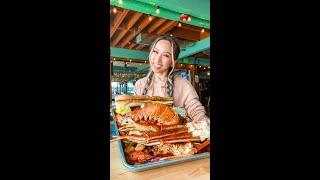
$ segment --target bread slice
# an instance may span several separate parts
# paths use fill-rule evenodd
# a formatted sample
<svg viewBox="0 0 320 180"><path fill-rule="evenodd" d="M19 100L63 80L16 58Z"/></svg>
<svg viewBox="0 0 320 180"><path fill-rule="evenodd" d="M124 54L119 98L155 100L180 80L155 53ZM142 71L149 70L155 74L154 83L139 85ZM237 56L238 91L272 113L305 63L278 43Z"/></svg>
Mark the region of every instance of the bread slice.
<svg viewBox="0 0 320 180"><path fill-rule="evenodd" d="M125 94L114 97L116 106L127 106L131 107L140 106L145 103L152 102L166 104L168 105L173 104L173 98L171 97L150 96L146 95L142 95L132 96Z"/></svg>

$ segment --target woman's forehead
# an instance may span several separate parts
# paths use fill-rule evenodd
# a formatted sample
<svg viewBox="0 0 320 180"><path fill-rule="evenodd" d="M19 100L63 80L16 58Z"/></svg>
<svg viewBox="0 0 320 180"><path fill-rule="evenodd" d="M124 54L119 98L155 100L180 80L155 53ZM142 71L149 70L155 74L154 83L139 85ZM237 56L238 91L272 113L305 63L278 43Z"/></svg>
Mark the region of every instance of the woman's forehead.
<svg viewBox="0 0 320 180"><path fill-rule="evenodd" d="M154 48L158 49L159 50L170 52L171 52L171 45L170 41L166 40L159 40L156 44Z"/></svg>

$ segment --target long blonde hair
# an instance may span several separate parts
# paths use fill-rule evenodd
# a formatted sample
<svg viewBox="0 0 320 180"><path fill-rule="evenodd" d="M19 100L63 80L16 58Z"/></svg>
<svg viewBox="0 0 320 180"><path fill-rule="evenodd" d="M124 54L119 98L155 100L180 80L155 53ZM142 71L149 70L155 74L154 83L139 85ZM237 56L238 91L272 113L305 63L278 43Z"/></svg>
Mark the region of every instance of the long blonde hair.
<svg viewBox="0 0 320 180"><path fill-rule="evenodd" d="M180 49L179 45L175 39L173 37L165 35L166 36L160 36L152 43L149 55L149 62L151 65L151 55L155 46L159 40L166 40L170 42L171 43L171 47L172 67L170 67L168 71L169 71L167 79L167 92L168 96L173 97L173 90L174 82L173 80L174 74L175 60L177 60L180 53ZM147 77L147 80L144 87L143 91L143 95L145 95L151 83L154 73L150 67L150 70L146 77Z"/></svg>

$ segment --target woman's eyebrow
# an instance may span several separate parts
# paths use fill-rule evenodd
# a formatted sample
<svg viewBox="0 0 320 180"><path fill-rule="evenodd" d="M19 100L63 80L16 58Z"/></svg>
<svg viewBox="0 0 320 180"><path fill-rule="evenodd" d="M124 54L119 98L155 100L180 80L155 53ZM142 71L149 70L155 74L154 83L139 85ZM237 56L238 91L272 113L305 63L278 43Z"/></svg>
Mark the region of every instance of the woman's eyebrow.
<svg viewBox="0 0 320 180"><path fill-rule="evenodd" d="M162 52L164 53L168 53L170 55L172 53L168 52ZM155 50L160 51L156 48L153 49Z"/></svg>

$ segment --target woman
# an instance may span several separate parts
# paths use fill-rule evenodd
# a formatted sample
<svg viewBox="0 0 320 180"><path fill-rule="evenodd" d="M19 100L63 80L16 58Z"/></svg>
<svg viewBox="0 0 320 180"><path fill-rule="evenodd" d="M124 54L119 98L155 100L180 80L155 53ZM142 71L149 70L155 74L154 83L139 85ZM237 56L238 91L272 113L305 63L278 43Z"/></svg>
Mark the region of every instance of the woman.
<svg viewBox="0 0 320 180"><path fill-rule="evenodd" d="M174 66L178 58L180 51L179 45L172 37L168 36L160 36L155 40L151 46L151 50L149 55L150 71L147 76L138 80L135 85L135 95L139 95L160 96L164 97L169 96L174 98L174 107L181 107L185 108L188 114L193 120L193 122L206 122L206 128L208 128L210 124L209 118L205 114L205 109L200 102L197 94L193 87L189 81L181 77L174 75Z"/></svg>

